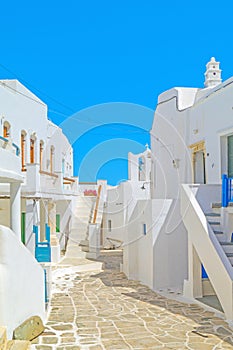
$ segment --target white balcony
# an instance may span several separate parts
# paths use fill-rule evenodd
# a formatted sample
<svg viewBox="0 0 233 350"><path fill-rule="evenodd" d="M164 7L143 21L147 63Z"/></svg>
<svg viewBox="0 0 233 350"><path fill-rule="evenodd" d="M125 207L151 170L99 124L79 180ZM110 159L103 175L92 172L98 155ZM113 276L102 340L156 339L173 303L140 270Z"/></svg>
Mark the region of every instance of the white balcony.
<svg viewBox="0 0 233 350"><path fill-rule="evenodd" d="M0 137L0 181L3 182L11 182L18 181L22 182L23 178L21 174L21 160L19 156L20 151L19 150L18 146L15 145L12 141L2 137Z"/></svg>
<svg viewBox="0 0 233 350"><path fill-rule="evenodd" d="M40 165L35 163L36 164L27 164L26 169L27 169L26 174L26 181L23 187L23 191L27 193L32 193L54 195L62 196L63 195L73 195L77 193L77 185L78 179L71 177L63 177L63 172L57 172L51 173L46 171L40 170Z"/></svg>

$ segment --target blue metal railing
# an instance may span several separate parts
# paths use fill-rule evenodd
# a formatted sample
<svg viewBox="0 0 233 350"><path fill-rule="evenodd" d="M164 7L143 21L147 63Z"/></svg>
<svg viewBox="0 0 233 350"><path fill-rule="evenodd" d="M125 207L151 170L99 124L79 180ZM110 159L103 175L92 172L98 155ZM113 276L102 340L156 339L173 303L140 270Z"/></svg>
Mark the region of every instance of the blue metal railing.
<svg viewBox="0 0 233 350"><path fill-rule="evenodd" d="M226 174L223 174L222 177L222 207L227 207L230 202L233 202L233 178L228 178Z"/></svg>
<svg viewBox="0 0 233 350"><path fill-rule="evenodd" d="M15 149L17 151L15 151L17 156L21 155L20 154L20 148L14 143L12 143L12 145ZM9 142L9 139L6 138L2 136L0 136L0 140L1 140L7 143Z"/></svg>
<svg viewBox="0 0 233 350"><path fill-rule="evenodd" d="M16 150L16 155L19 156L20 154L20 148L14 143L12 143L12 145Z"/></svg>
<svg viewBox="0 0 233 350"><path fill-rule="evenodd" d="M10 141L6 138L2 136L0 136L0 140L3 140L4 142L8 142Z"/></svg>

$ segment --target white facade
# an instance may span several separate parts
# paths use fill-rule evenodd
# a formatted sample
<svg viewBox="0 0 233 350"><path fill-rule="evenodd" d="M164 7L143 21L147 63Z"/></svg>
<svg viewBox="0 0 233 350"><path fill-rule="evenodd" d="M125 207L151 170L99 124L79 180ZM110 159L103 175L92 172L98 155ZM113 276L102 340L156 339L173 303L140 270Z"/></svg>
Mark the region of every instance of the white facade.
<svg viewBox="0 0 233 350"><path fill-rule="evenodd" d="M13 329L29 317L36 314L43 317L45 312L45 282L44 271L34 258L35 250L35 235L32 229L37 225L39 234L39 241L45 241L45 226L49 225L51 234L51 249L52 261L58 261L60 257L60 249L64 249L71 228L72 204L78 193L78 181L73 176L73 149L60 128L47 119L47 106L17 80L0 80L0 226L0 267L1 289L1 316L0 323L8 327L9 337Z"/></svg>
<svg viewBox="0 0 233 350"><path fill-rule="evenodd" d="M102 229L102 242L103 246L109 246L109 242L115 242L118 247L120 243L127 244L127 226L131 221L130 217L138 200L149 200L151 197L151 152L147 145L145 152L138 154L128 153L128 181L124 182L117 186L113 187L109 186L107 192L107 199L104 211Z"/></svg>
<svg viewBox="0 0 233 350"><path fill-rule="evenodd" d="M205 76L205 88L174 88L163 93L159 96L153 124L151 131L152 174L151 181L151 201L141 210L142 203L136 200L132 221L126 232L128 243L124 248L123 270L129 277L139 279L154 289L165 291L171 289L181 292L188 298L202 297L205 293L204 282L210 284L210 290L217 295L227 318L233 320L233 314L231 288L226 292L228 303L224 295L221 281L224 277L227 284L232 285L232 264L230 254L232 253L231 234L233 227L233 219L230 209L212 209L212 203L221 202L221 178L223 173L233 177L233 163L231 139L233 132L232 98L233 90L233 77L221 84L221 71L218 63L213 57L208 64ZM188 189L181 189L181 185L196 183L195 198L190 195L190 205L186 204ZM144 222L152 228L149 233L143 236L140 232L140 222ZM204 267L208 275L208 279L202 282L201 263ZM211 239L204 239L207 233ZM213 271L223 271L217 274ZM199 229L199 235L197 241L197 233Z"/></svg>
<svg viewBox="0 0 233 350"><path fill-rule="evenodd" d="M25 242L33 254L34 248L34 236L32 232L33 225L38 225L40 229L41 239L44 240L44 231L45 223L49 223L53 234L56 234L56 215L60 216L59 220L62 224L61 231L65 230L67 235L70 229L66 227L72 212L71 205L72 197L77 191L77 180L73 178L73 151L67 139L60 128L47 119L47 106L20 83L16 80L5 80L0 82L0 98L1 104L0 117L1 123L0 134L3 138L2 142L4 148L4 136L9 148L11 144L18 146L19 154L17 158L18 168L19 175L25 179L22 185L22 197L21 204L22 212L25 213ZM10 227L10 220L7 209L8 204L4 203L0 215L0 221ZM9 195L9 191L7 187L1 187L2 197ZM58 204L59 212L51 207ZM9 159L5 159L7 164L12 164ZM4 170L8 165L1 163ZM8 129L6 134L6 125Z"/></svg>

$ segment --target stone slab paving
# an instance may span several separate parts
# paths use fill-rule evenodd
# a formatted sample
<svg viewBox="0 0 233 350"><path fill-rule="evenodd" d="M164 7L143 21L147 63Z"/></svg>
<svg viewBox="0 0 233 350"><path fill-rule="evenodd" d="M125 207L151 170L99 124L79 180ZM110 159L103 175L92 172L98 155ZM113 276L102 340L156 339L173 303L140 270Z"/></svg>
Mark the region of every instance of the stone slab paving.
<svg viewBox="0 0 233 350"><path fill-rule="evenodd" d="M78 271L75 267L58 265L54 268L53 275L54 279L53 286L53 292L48 319L45 332L38 338L32 342L32 349L41 350L63 349L78 350L99 350L104 349L115 350L119 349L123 350L130 349L138 350L145 349L173 349L208 350L233 349L233 331L223 319L219 318L212 312L205 310L197 304L188 304L168 299L154 292L136 281L127 280L124 274L119 271L121 256L112 254L101 255L100 260L105 263L103 271Z"/></svg>

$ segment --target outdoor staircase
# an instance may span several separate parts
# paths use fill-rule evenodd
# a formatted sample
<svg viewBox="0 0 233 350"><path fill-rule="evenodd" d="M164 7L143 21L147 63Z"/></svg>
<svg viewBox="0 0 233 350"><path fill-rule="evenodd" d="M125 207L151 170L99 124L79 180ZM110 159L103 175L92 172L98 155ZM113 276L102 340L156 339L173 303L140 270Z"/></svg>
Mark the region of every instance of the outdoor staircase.
<svg viewBox="0 0 233 350"><path fill-rule="evenodd" d="M71 231L70 233L65 256L67 258L86 258L86 253L83 249L88 243L87 239L88 231L88 227L90 220L93 208L93 204L95 200L95 197L79 196L74 203L74 208L71 227Z"/></svg>
<svg viewBox="0 0 233 350"><path fill-rule="evenodd" d="M191 185L183 184L181 188L181 213L183 221L188 233L188 279L184 281L184 296L188 298L192 298L200 300L204 295L203 280L203 271L201 267L205 269L212 290L217 297L227 320L233 321L233 245L229 236L223 229L221 213L222 213L221 205L210 205L217 200L219 200L220 194L216 185Z"/></svg>
<svg viewBox="0 0 233 350"><path fill-rule="evenodd" d="M6 329L5 327L0 327L0 350L30 350L31 348L30 343L29 341L19 340L7 340Z"/></svg>
<svg viewBox="0 0 233 350"><path fill-rule="evenodd" d="M224 235L224 231L221 226L221 215L220 213L212 212L210 213L205 213L206 218L220 244L230 263L233 267L233 242L229 241L226 240L226 236ZM214 206L212 203L212 207L214 208Z"/></svg>

